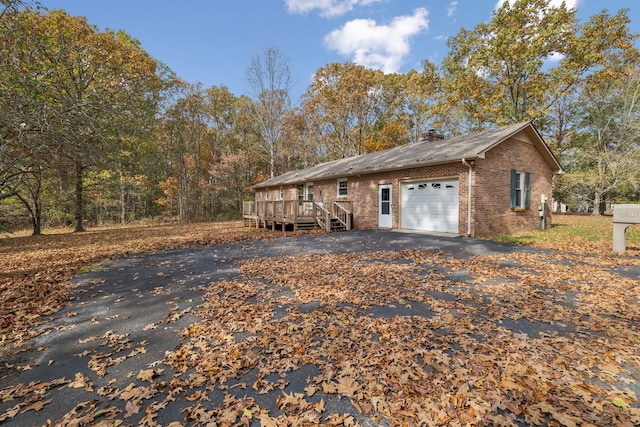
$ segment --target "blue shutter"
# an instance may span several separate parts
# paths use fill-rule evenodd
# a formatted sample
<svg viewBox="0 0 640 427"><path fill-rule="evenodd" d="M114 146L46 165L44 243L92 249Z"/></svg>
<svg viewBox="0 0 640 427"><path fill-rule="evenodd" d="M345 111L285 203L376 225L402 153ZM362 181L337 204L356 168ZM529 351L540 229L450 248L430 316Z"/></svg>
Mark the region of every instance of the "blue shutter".
<svg viewBox="0 0 640 427"><path fill-rule="evenodd" d="M516 206L516 196L517 192L516 191L518 183L517 182L517 173L515 169L511 169L511 178L510 185L511 183L510 200L510 208L515 210Z"/></svg>
<svg viewBox="0 0 640 427"><path fill-rule="evenodd" d="M530 195L531 191L530 186L530 173L526 171L525 176L525 208L528 209L530 208Z"/></svg>

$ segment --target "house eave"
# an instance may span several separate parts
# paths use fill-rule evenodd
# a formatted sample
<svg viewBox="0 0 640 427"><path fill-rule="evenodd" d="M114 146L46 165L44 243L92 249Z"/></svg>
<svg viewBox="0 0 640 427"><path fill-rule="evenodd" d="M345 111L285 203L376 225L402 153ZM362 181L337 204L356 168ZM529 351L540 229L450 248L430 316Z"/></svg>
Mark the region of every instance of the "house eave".
<svg viewBox="0 0 640 427"><path fill-rule="evenodd" d="M317 181L321 181L355 176L370 175L379 173L390 172L401 170L412 169L421 167L441 165L461 162L463 158L467 160L485 159L485 152L480 153L467 155L461 157L459 156L447 158L423 160L418 159L415 163L405 163L376 168L358 169L349 170L325 175L300 177L300 179L292 179L280 182L268 183L268 181L254 185L250 188L255 189L277 187L285 185L294 185Z"/></svg>
<svg viewBox="0 0 640 427"><path fill-rule="evenodd" d="M552 152L531 122L512 124L504 128L481 132L477 134L457 137L445 141L425 142L393 148L360 156L355 156L321 164L305 169L290 172L254 185L252 189L272 188L285 185L293 185L353 176L368 175L393 171L460 162L464 160L486 159L486 153L521 132L525 133L549 166L553 174L562 174L562 168ZM449 157L441 157L442 153L449 150Z"/></svg>

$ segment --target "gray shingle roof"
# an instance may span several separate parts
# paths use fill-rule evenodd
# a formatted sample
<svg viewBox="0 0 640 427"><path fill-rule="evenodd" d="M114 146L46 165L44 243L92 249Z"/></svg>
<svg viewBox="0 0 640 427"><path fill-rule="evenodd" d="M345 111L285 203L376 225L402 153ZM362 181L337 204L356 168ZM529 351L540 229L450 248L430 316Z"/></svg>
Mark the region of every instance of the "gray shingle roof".
<svg viewBox="0 0 640 427"><path fill-rule="evenodd" d="M301 170L291 171L255 185L253 188L259 188L316 181L333 178L346 177L350 175L358 175L423 166L447 163L469 159L484 158L484 153L514 135L522 131L527 131L531 139L539 141L537 145L542 154L557 172L561 172L561 167L538 133L530 122L525 122L474 134L433 141L419 142L385 150L346 158L320 164Z"/></svg>

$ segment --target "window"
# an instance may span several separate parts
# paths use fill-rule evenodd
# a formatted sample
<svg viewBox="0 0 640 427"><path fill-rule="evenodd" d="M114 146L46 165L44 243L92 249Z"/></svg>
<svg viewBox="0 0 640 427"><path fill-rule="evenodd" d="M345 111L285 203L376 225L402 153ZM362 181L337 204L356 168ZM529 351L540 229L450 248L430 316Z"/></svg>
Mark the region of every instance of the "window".
<svg viewBox="0 0 640 427"><path fill-rule="evenodd" d="M267 189L265 189L265 200L267 200L268 202L269 198L269 190Z"/></svg>
<svg viewBox="0 0 640 427"><path fill-rule="evenodd" d="M519 172L512 168L511 173L511 196L510 205L511 209L529 209L530 205L530 172Z"/></svg>
<svg viewBox="0 0 640 427"><path fill-rule="evenodd" d="M300 185L297 185L297 192L299 202L304 200L304 187L302 184L298 184Z"/></svg>
<svg viewBox="0 0 640 427"><path fill-rule="evenodd" d="M337 196L340 197L346 197L348 194L348 190L347 179L339 179L337 182Z"/></svg>
<svg viewBox="0 0 640 427"><path fill-rule="evenodd" d="M313 184L311 183L306 185L306 190L307 188L306 195L307 193L306 200L311 201L313 200Z"/></svg>
<svg viewBox="0 0 640 427"><path fill-rule="evenodd" d="M280 186L279 189L279 200L283 200L284 198L284 191L283 186Z"/></svg>

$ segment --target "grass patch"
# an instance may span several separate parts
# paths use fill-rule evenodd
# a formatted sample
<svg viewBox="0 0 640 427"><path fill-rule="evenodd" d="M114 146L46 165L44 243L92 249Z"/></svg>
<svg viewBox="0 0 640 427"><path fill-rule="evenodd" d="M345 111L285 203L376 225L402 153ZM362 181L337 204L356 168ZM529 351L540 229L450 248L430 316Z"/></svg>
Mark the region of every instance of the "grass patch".
<svg viewBox="0 0 640 427"><path fill-rule="evenodd" d="M597 254L604 255L613 254L613 220L611 216L603 216L556 214L553 217L553 224L550 230L531 231L493 238L493 240L537 247L572 252ZM640 255L640 224L629 228L626 235L628 255Z"/></svg>
<svg viewBox="0 0 640 427"><path fill-rule="evenodd" d="M96 262L94 263L90 263L81 267L77 272L77 274L82 274L92 272L97 272L102 271L104 267L102 262Z"/></svg>

